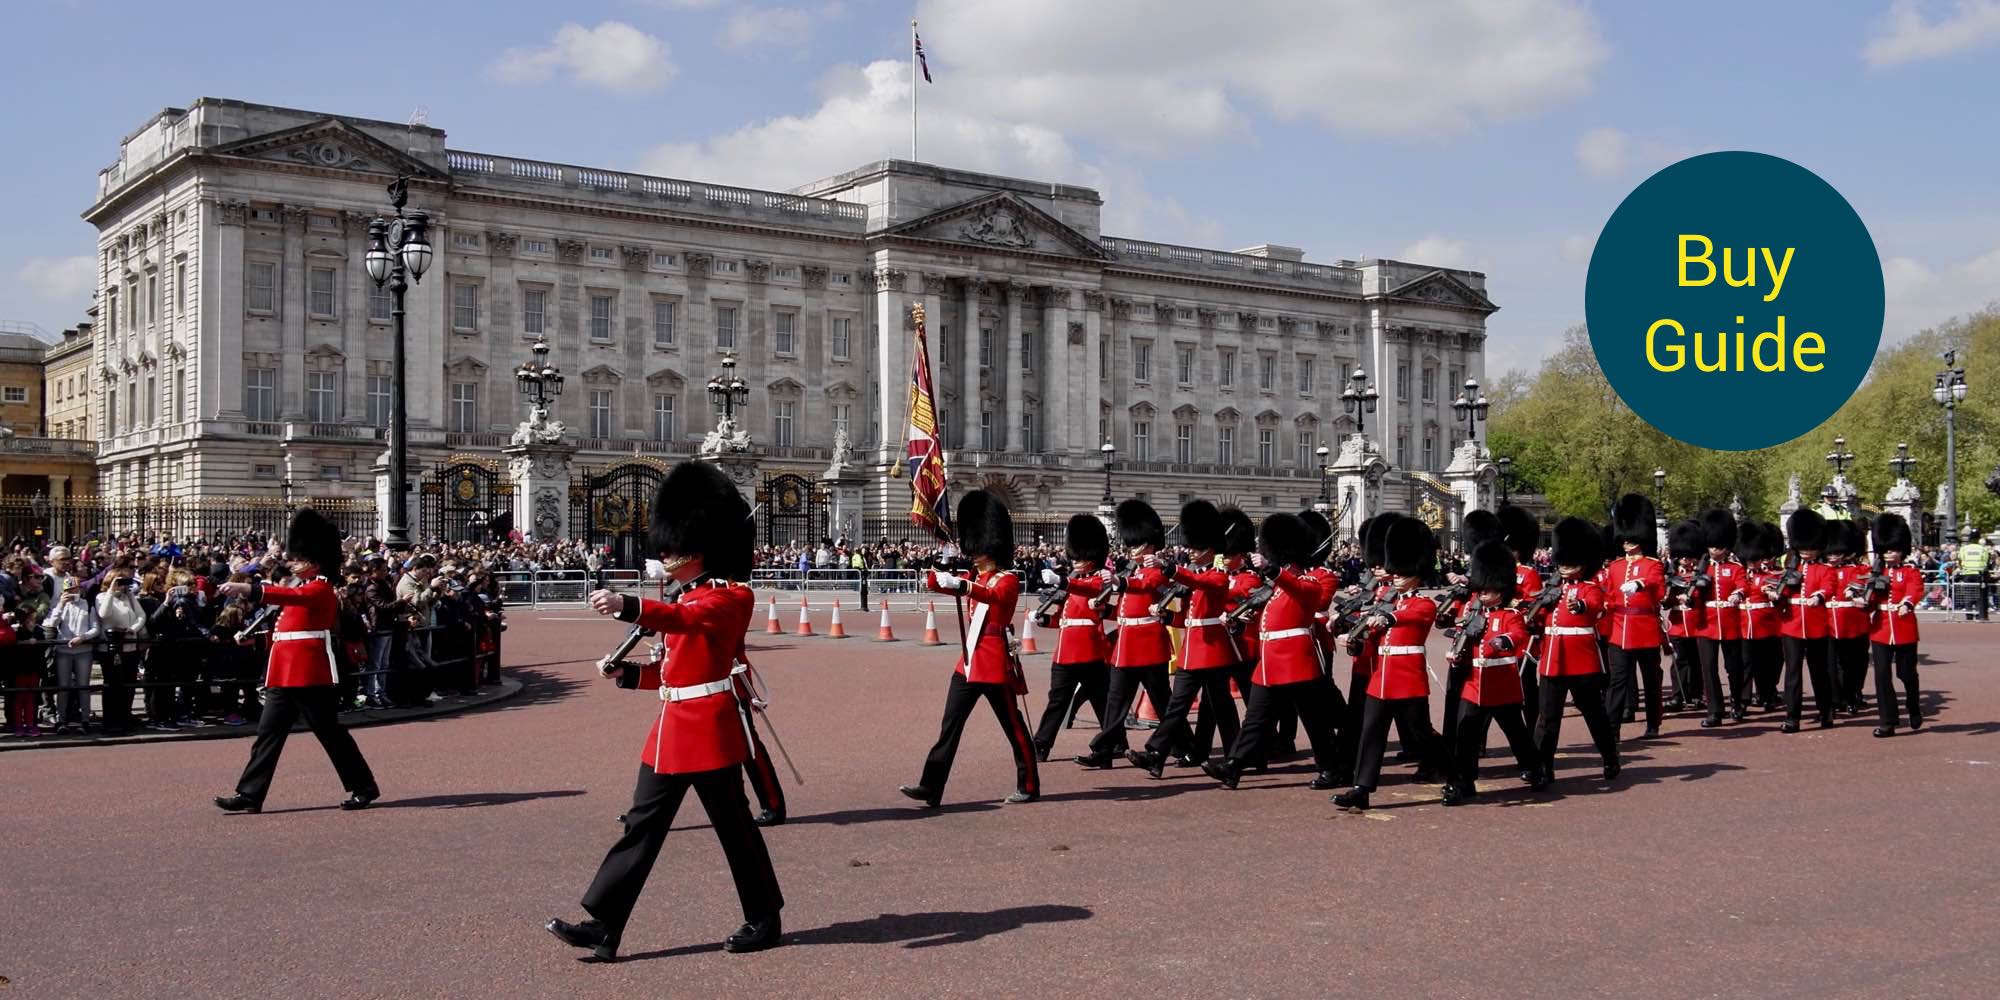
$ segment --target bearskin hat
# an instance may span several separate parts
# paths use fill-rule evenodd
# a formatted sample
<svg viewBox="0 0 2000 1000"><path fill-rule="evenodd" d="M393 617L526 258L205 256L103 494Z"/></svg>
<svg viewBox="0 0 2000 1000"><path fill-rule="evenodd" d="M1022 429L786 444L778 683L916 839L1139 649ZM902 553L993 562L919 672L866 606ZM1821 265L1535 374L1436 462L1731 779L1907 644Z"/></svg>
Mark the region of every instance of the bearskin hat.
<svg viewBox="0 0 2000 1000"><path fill-rule="evenodd" d="M1463 520L1462 550L1470 554L1487 541L1499 541L1504 538L1505 530L1498 516L1492 512L1481 509L1477 509L1467 513Z"/></svg>
<svg viewBox="0 0 2000 1000"><path fill-rule="evenodd" d="M1157 512L1145 501L1130 499L1122 502L1116 507L1115 518L1121 543L1126 546L1150 545L1156 548L1163 547L1165 534L1163 524Z"/></svg>
<svg viewBox="0 0 2000 1000"><path fill-rule="evenodd" d="M1862 528L1854 521L1843 518L1828 522L1825 555L1844 555L1865 551L1866 541Z"/></svg>
<svg viewBox="0 0 2000 1000"><path fill-rule="evenodd" d="M1302 567L1308 565L1316 543L1310 530L1298 516L1286 513L1277 513L1267 517L1261 526L1258 545L1265 558L1280 566Z"/></svg>
<svg viewBox="0 0 2000 1000"><path fill-rule="evenodd" d="M1386 556L1385 543L1388 530L1395 521L1402 519L1403 515L1391 512L1379 514L1364 525L1363 546L1365 564L1370 567L1382 567L1386 565Z"/></svg>
<svg viewBox="0 0 2000 1000"><path fill-rule="evenodd" d="M1700 559L1705 553L1707 537L1703 523L1692 520L1681 520L1669 525L1667 531L1667 548L1669 556L1676 559Z"/></svg>
<svg viewBox="0 0 2000 1000"><path fill-rule="evenodd" d="M1657 513L1651 500L1641 494L1629 493L1618 498L1612 512L1612 527L1615 539L1619 543L1633 543L1639 545L1642 551L1651 556L1657 544Z"/></svg>
<svg viewBox="0 0 2000 1000"><path fill-rule="evenodd" d="M1704 535L1705 547L1712 549L1732 550L1736 544L1738 532L1738 526L1735 518L1729 511L1718 508L1712 508L1701 513L1701 523Z"/></svg>
<svg viewBox="0 0 2000 1000"><path fill-rule="evenodd" d="M1557 567L1572 566L1582 567L1585 576L1594 573L1601 563L1603 543L1599 527L1578 517L1567 517L1557 523L1553 530L1553 556Z"/></svg>
<svg viewBox="0 0 2000 1000"><path fill-rule="evenodd" d="M1802 507L1790 515L1786 523L1785 537L1789 548L1802 551L1821 551L1829 538L1826 520L1816 512Z"/></svg>
<svg viewBox="0 0 2000 1000"><path fill-rule="evenodd" d="M1102 565L1110 553L1108 534L1102 522L1094 515L1076 514L1069 520L1065 536L1067 555L1073 561L1090 561Z"/></svg>
<svg viewBox="0 0 2000 1000"><path fill-rule="evenodd" d="M1256 526L1248 514L1234 506L1224 506L1220 511L1223 524L1221 547L1221 552L1228 556L1247 555L1257 547Z"/></svg>
<svg viewBox="0 0 2000 1000"><path fill-rule="evenodd" d="M1475 591L1495 590L1513 596L1516 585L1516 563L1514 555L1505 544L1497 540L1490 540L1477 545L1470 554L1468 572L1470 588Z"/></svg>
<svg viewBox="0 0 2000 1000"><path fill-rule="evenodd" d="M296 512L290 524L286 541L286 550L293 558L308 560L317 565L321 573L331 578L339 573L343 562L341 544L342 533L335 526L316 510L305 506Z"/></svg>
<svg viewBox="0 0 2000 1000"><path fill-rule="evenodd" d="M1769 557L1771 553L1767 551L1769 543L1764 534L1763 524L1746 518L1737 525L1737 542L1734 548L1735 556L1746 563L1755 562Z"/></svg>
<svg viewBox="0 0 2000 1000"><path fill-rule="evenodd" d="M984 555L991 559L1002 569L1012 568L1015 548L1012 521L1006 505L996 496L985 490L972 490L960 499L957 511L957 523L961 550L969 557Z"/></svg>
<svg viewBox="0 0 2000 1000"><path fill-rule="evenodd" d="M1181 508L1179 524L1182 545L1191 550L1204 551L1218 551L1221 547L1223 524L1221 514L1212 502L1198 499L1185 504Z"/></svg>
<svg viewBox="0 0 2000 1000"><path fill-rule="evenodd" d="M1899 515L1892 513L1883 513L1876 518L1872 531L1874 551L1878 554L1890 551L1902 552L1906 555L1912 551L1912 533L1906 520Z"/></svg>
<svg viewBox="0 0 2000 1000"><path fill-rule="evenodd" d="M1517 562L1524 563L1531 561L1540 539L1540 526L1536 517L1524 509L1507 503L1500 507L1496 514L1503 528L1506 544L1516 557Z"/></svg>
<svg viewBox="0 0 2000 1000"><path fill-rule="evenodd" d="M1436 567L1435 538L1430 528L1420 520L1410 517L1401 517L1394 521L1384 535L1385 567L1392 576L1427 576Z"/></svg>
<svg viewBox="0 0 2000 1000"><path fill-rule="evenodd" d="M749 507L735 485L719 467L711 463L691 460L678 463L661 482L650 513L649 540L652 548L667 557L703 557L704 572L723 579L748 580L755 528Z"/></svg>

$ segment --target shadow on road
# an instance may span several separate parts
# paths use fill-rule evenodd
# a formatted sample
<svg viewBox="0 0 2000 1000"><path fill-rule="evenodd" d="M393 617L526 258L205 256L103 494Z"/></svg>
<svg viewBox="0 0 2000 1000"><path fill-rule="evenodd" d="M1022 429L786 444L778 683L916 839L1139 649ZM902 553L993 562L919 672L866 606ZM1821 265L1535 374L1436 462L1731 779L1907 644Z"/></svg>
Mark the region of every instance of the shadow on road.
<svg viewBox="0 0 2000 1000"><path fill-rule="evenodd" d="M583 789L561 789L536 792L482 792L423 796L380 802L376 808L471 808L509 804L527 801L573 797L587 794Z"/></svg>
<svg viewBox="0 0 2000 1000"><path fill-rule="evenodd" d="M1075 906L1043 904L986 911L940 911L905 914L886 913L870 918L843 922L787 933L786 945L881 944L901 943L904 948L915 949L967 943L1034 924L1086 920L1095 915L1090 909ZM721 943L709 943L633 954L622 960L631 961L677 957L721 951Z"/></svg>

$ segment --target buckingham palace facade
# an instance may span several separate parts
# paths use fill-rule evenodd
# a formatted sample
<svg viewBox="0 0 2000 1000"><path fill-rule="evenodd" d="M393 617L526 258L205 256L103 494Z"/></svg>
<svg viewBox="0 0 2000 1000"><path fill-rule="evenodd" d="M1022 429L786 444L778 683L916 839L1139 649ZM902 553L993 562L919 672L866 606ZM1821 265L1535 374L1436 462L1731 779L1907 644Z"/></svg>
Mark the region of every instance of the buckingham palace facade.
<svg viewBox="0 0 2000 1000"><path fill-rule="evenodd" d="M386 213L385 183L406 175L412 208L429 212L437 262L407 296L411 476L454 454L497 458L523 413L513 373L543 336L568 380L554 412L573 436L578 462L603 466L636 456L667 463L694 453L716 419L705 386L727 354L752 392L737 421L751 434L760 469L817 475L844 431L858 464L873 470L868 503L890 518L907 508L908 485L884 474L903 447L912 358L911 306L923 304L953 485L997 488L1023 515L1052 517L1094 507L1103 489L1103 442L1113 444L1115 491L1170 506L1189 494L1234 502L1255 514L1313 503L1322 490L1319 449L1354 431L1339 394L1358 367L1381 395L1365 426L1393 469L1385 498L1443 468L1466 432L1450 406L1464 378L1483 378L1484 319L1494 310L1480 273L1384 259L1306 263L1298 250L1270 244L1230 253L1103 235L1098 191L890 159L780 193L449 149L443 130L216 99L162 111L124 139L85 216L99 230L99 327L90 379L101 492L111 498L277 495L370 498L390 410L391 307L363 269L368 220Z"/></svg>

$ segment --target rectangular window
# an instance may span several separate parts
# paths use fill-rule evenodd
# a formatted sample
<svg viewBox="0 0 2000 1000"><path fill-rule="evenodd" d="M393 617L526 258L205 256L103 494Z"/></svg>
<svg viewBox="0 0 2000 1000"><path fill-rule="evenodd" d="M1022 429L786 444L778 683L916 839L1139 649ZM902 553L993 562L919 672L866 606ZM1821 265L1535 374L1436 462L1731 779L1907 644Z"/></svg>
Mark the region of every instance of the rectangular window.
<svg viewBox="0 0 2000 1000"><path fill-rule="evenodd" d="M335 271L330 268L311 268L308 273L308 302L310 315L319 318L330 318L334 316L335 294Z"/></svg>
<svg viewBox="0 0 2000 1000"><path fill-rule="evenodd" d="M716 260L712 262L712 270L717 273L734 274L740 272L740 262L733 260Z"/></svg>
<svg viewBox="0 0 2000 1000"><path fill-rule="evenodd" d="M384 375L368 375L366 389L367 407L367 421L369 425L378 428L385 428L389 425L391 384L391 377Z"/></svg>
<svg viewBox="0 0 2000 1000"><path fill-rule="evenodd" d="M1396 463L1398 467L1408 468L1409 435L1407 429L1398 431L1396 442Z"/></svg>
<svg viewBox="0 0 2000 1000"><path fill-rule="evenodd" d="M1220 348L1218 354L1218 374L1217 383L1220 388L1233 388L1236 351L1232 348Z"/></svg>
<svg viewBox="0 0 2000 1000"><path fill-rule="evenodd" d="M1184 386L1189 386L1193 384L1194 376L1194 347L1185 345L1176 347L1177 384Z"/></svg>
<svg viewBox="0 0 2000 1000"><path fill-rule="evenodd" d="M176 310L178 314L185 316L188 308L187 302L188 290L187 267L185 263L179 263L176 269L176 291L177 301Z"/></svg>
<svg viewBox="0 0 2000 1000"><path fill-rule="evenodd" d="M277 466L273 464L256 464L253 469L253 478L260 480L277 480Z"/></svg>
<svg viewBox="0 0 2000 1000"><path fill-rule="evenodd" d="M982 368L993 368L993 337L994 331L990 328L982 327L979 332L979 363Z"/></svg>
<svg viewBox="0 0 2000 1000"><path fill-rule="evenodd" d="M453 314L452 323L454 330L465 331L477 331L478 299L478 286L470 283L461 283L453 286Z"/></svg>
<svg viewBox="0 0 2000 1000"><path fill-rule="evenodd" d="M481 239L478 233L454 233L453 238L453 243L455 247L466 249L478 249L481 245Z"/></svg>
<svg viewBox="0 0 2000 1000"><path fill-rule="evenodd" d="M546 291L541 289L525 289L522 294L523 310L523 332L527 334L542 335L547 332Z"/></svg>
<svg viewBox="0 0 2000 1000"><path fill-rule="evenodd" d="M612 326L614 303L614 296L607 294L595 294L590 297L590 316L589 337L594 342L609 342L612 338Z"/></svg>
<svg viewBox="0 0 2000 1000"><path fill-rule="evenodd" d="M1109 441L1108 417L1100 415L1098 436L1100 441Z"/></svg>
<svg viewBox="0 0 2000 1000"><path fill-rule="evenodd" d="M1193 451L1192 438L1193 428L1191 424L1180 423L1176 425L1175 446L1175 461L1184 464L1193 462Z"/></svg>
<svg viewBox="0 0 2000 1000"><path fill-rule="evenodd" d="M612 437L612 421L611 417L612 391L607 389L593 389L589 399L590 437L604 439Z"/></svg>
<svg viewBox="0 0 2000 1000"><path fill-rule="evenodd" d="M843 272L835 272L829 275L829 283L833 285L848 286L852 285L853 275Z"/></svg>
<svg viewBox="0 0 2000 1000"><path fill-rule="evenodd" d="M253 421L269 421L275 419L276 370L271 368L254 368L246 370L244 385L244 410L246 419Z"/></svg>
<svg viewBox="0 0 2000 1000"><path fill-rule="evenodd" d="M105 416L106 436L116 436L119 432L119 426L117 420L117 403L118 391L115 385L106 388Z"/></svg>
<svg viewBox="0 0 2000 1000"><path fill-rule="evenodd" d="M1435 400L1435 393L1436 369L1427 365L1422 372L1422 401L1430 402Z"/></svg>
<svg viewBox="0 0 2000 1000"><path fill-rule="evenodd" d="M980 450L989 452L994 450L992 419L994 414L989 410L982 410L980 414L980 423L979 432Z"/></svg>
<svg viewBox="0 0 2000 1000"><path fill-rule="evenodd" d="M660 253L656 252L653 256L653 263L655 267L662 268L672 268L677 267L678 263L677 255L670 253Z"/></svg>
<svg viewBox="0 0 2000 1000"><path fill-rule="evenodd" d="M319 471L319 479L327 481L340 481L344 479L344 467L339 465L322 465Z"/></svg>
<svg viewBox="0 0 2000 1000"><path fill-rule="evenodd" d="M1151 343L1135 341L1133 345L1133 377L1136 382L1145 383L1150 382L1150 353Z"/></svg>
<svg viewBox="0 0 2000 1000"><path fill-rule="evenodd" d="M718 306L715 310L715 337L716 347L720 350L733 350L735 346L737 309L732 306Z"/></svg>
<svg viewBox="0 0 2000 1000"><path fill-rule="evenodd" d="M268 261L251 261L246 266L246 309L257 312L274 312L276 308L276 264Z"/></svg>
<svg viewBox="0 0 2000 1000"><path fill-rule="evenodd" d="M1428 471L1436 471L1435 451L1436 439L1434 434L1427 432L1423 440L1423 458L1424 468Z"/></svg>
<svg viewBox="0 0 2000 1000"><path fill-rule="evenodd" d="M1234 427L1218 427L1218 453L1217 462L1223 465L1234 465Z"/></svg>
<svg viewBox="0 0 2000 1000"><path fill-rule="evenodd" d="M1314 359L1306 356L1297 357L1298 393L1303 396L1309 396L1313 394L1314 388Z"/></svg>
<svg viewBox="0 0 2000 1000"><path fill-rule="evenodd" d="M1446 387L1447 391L1455 398L1462 390L1462 384L1464 380L1463 369L1457 366L1449 368L1449 380Z"/></svg>
<svg viewBox="0 0 2000 1000"><path fill-rule="evenodd" d="M186 410L187 392L187 373L185 369L173 373L172 382L174 397L174 419L178 422L184 423L187 418Z"/></svg>
<svg viewBox="0 0 2000 1000"><path fill-rule="evenodd" d="M524 253L537 254L550 254L550 244L544 240L531 240L524 240L522 246Z"/></svg>
<svg viewBox="0 0 2000 1000"><path fill-rule="evenodd" d="M1410 396L1410 368L1408 362L1399 362L1396 371L1396 391L1398 400L1408 400Z"/></svg>
<svg viewBox="0 0 2000 1000"><path fill-rule="evenodd" d="M1035 360L1037 356L1037 344L1038 340L1035 334L1023 332L1022 336L1021 361L1021 371L1024 375L1031 374L1035 371Z"/></svg>
<svg viewBox="0 0 2000 1000"><path fill-rule="evenodd" d="M27 391L25 387L17 386L6 386L3 394L0 398L9 403L25 403L27 399Z"/></svg>
<svg viewBox="0 0 2000 1000"><path fill-rule="evenodd" d="M1136 461L1144 462L1150 460L1150 421L1134 421L1132 425L1132 442L1133 456Z"/></svg>
<svg viewBox="0 0 2000 1000"><path fill-rule="evenodd" d="M393 305L393 295L385 285L377 285L370 280L368 287L369 319L372 321L387 322L392 319Z"/></svg>
<svg viewBox="0 0 2000 1000"><path fill-rule="evenodd" d="M1277 378L1276 359L1275 355L1269 354L1259 354L1259 389L1265 391L1274 391Z"/></svg>
<svg viewBox="0 0 2000 1000"><path fill-rule="evenodd" d="M590 255L593 260L603 260L607 261L613 258L613 252L611 248L605 247L593 247L590 251Z"/></svg>
<svg viewBox="0 0 2000 1000"><path fill-rule="evenodd" d="M463 433L473 432L480 429L478 406L478 384L471 382L453 382L450 387L450 419L451 431Z"/></svg>
<svg viewBox="0 0 2000 1000"><path fill-rule="evenodd" d="M1031 411L1024 411L1022 416L1021 431L1021 442L1024 452L1033 453L1039 451L1037 440L1037 422L1035 413Z"/></svg>
<svg viewBox="0 0 2000 1000"><path fill-rule="evenodd" d="M677 397L671 394L656 394L653 399L653 433L655 441L664 442L671 442L677 438Z"/></svg>
<svg viewBox="0 0 2000 1000"><path fill-rule="evenodd" d="M796 315L789 312L778 312L773 315L774 327L774 345L775 353L781 356L791 356L795 354L794 329Z"/></svg>
<svg viewBox="0 0 2000 1000"><path fill-rule="evenodd" d="M1258 466L1270 467L1275 465L1275 431L1271 429L1258 429Z"/></svg>
<svg viewBox="0 0 2000 1000"><path fill-rule="evenodd" d="M1100 334L1099 341L1099 370L1101 382L1108 381L1111 364L1111 337Z"/></svg>
<svg viewBox="0 0 2000 1000"><path fill-rule="evenodd" d="M851 404L841 403L832 405L832 423L836 436L842 433L847 433L852 440Z"/></svg>
<svg viewBox="0 0 2000 1000"><path fill-rule="evenodd" d="M1296 445L1296 463L1299 468L1313 468L1317 459L1316 451L1317 447L1313 432L1300 430L1297 434Z"/></svg>
<svg viewBox="0 0 2000 1000"><path fill-rule="evenodd" d="M127 332L136 333L145 322L146 303L139 295L139 284L135 279L126 283L126 298L129 302Z"/></svg>
<svg viewBox="0 0 2000 1000"><path fill-rule="evenodd" d="M661 348L672 348L675 343L675 324L677 303L672 301L659 301L655 300L653 312L653 338L655 346Z"/></svg>
<svg viewBox="0 0 2000 1000"><path fill-rule="evenodd" d="M773 404L773 431L774 443L780 447L788 447L793 445L793 429L797 403L792 401L778 401Z"/></svg>
<svg viewBox="0 0 2000 1000"><path fill-rule="evenodd" d="M315 423L329 424L338 421L338 400L336 375L332 372L313 371L307 373L307 405L308 421Z"/></svg>
<svg viewBox="0 0 2000 1000"><path fill-rule="evenodd" d="M149 275L147 279L147 298L148 308L156 320L164 313L164 303L159 294L159 280L157 275Z"/></svg>
<svg viewBox="0 0 2000 1000"><path fill-rule="evenodd" d="M852 317L836 317L831 320L832 330L831 342L832 356L835 360L849 360L851 356L851 343ZM947 331L946 344L951 342Z"/></svg>

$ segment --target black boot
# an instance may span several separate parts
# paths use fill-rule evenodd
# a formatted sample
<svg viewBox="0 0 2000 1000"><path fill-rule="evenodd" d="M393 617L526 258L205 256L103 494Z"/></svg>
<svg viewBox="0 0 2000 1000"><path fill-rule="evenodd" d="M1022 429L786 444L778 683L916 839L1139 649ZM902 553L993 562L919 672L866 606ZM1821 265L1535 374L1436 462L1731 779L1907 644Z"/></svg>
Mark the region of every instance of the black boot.
<svg viewBox="0 0 2000 1000"><path fill-rule="evenodd" d="M1331 802L1343 810L1362 811L1369 809L1369 791L1359 788L1355 788L1332 797Z"/></svg>
<svg viewBox="0 0 2000 1000"><path fill-rule="evenodd" d="M1165 755L1148 750L1140 749L1131 749L1126 752L1125 757L1133 766L1146 770L1150 776L1157 779L1162 777L1165 765Z"/></svg>
<svg viewBox="0 0 2000 1000"><path fill-rule="evenodd" d="M254 814L261 812L261 803L239 793L224 797L217 797L213 800L216 806L226 812L241 812Z"/></svg>
<svg viewBox="0 0 2000 1000"><path fill-rule="evenodd" d="M1872 736L1876 738L1885 738L1894 736L1896 732L1895 727L1878 727L1872 730Z"/></svg>
<svg viewBox="0 0 2000 1000"><path fill-rule="evenodd" d="M556 917L544 923L545 929L571 947L590 949L595 958L608 962L616 961L620 935L612 932L596 919L590 919L574 924Z"/></svg>
<svg viewBox="0 0 2000 1000"><path fill-rule="evenodd" d="M356 811L368 808L373 801L379 797L379 791L372 792L357 792L353 793L339 804L340 809L348 811Z"/></svg>
<svg viewBox="0 0 2000 1000"><path fill-rule="evenodd" d="M1461 804L1465 801L1465 797L1456 784L1448 783L1441 788L1441 804L1447 807L1453 807Z"/></svg>
<svg viewBox="0 0 2000 1000"><path fill-rule="evenodd" d="M783 824L786 818L785 813L766 809L757 814L753 819L753 823L760 827L772 827Z"/></svg>
<svg viewBox="0 0 2000 1000"><path fill-rule="evenodd" d="M747 922L726 938L723 945L725 951L733 953L744 953L765 950L782 944L781 918L775 913L765 918Z"/></svg>
<svg viewBox="0 0 2000 1000"><path fill-rule="evenodd" d="M1218 781L1224 788L1233 789L1237 787L1241 773L1240 763L1232 757L1219 762L1213 761L1206 762L1201 766L1204 773Z"/></svg>
<svg viewBox="0 0 2000 1000"><path fill-rule="evenodd" d="M1340 781L1332 771L1320 771L1308 786L1314 790L1328 790L1340 787L1344 787L1349 783Z"/></svg>
<svg viewBox="0 0 2000 1000"><path fill-rule="evenodd" d="M1111 752L1102 752L1094 751L1089 753L1073 757L1074 762L1086 768L1107 769L1112 768L1115 757Z"/></svg>
<svg viewBox="0 0 2000 1000"><path fill-rule="evenodd" d="M940 797L935 793L921 785L905 785L899 787L899 792L908 798L922 802L929 808L937 808L940 803Z"/></svg>
<svg viewBox="0 0 2000 1000"><path fill-rule="evenodd" d="M1620 775L1622 768L1622 764L1616 757L1604 764L1602 774L1603 780L1608 782L1616 780Z"/></svg>

